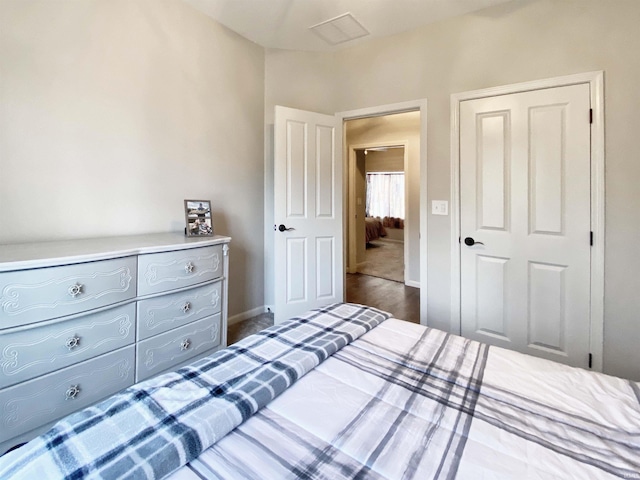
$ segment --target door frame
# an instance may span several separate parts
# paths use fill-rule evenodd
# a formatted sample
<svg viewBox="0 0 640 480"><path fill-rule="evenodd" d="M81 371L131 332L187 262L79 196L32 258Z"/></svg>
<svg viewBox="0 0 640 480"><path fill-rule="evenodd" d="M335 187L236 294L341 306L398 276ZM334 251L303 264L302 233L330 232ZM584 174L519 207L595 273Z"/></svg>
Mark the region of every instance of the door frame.
<svg viewBox="0 0 640 480"><path fill-rule="evenodd" d="M408 140L398 140L396 141L372 142L365 144L353 144L347 145L348 155L348 206L347 211L349 216L347 220L348 257L346 267L347 273L356 273L358 270L358 265L356 257L357 249L355 223L350 220L355 219L356 213L355 177L356 167L356 150L360 150L390 146L403 146L403 171L406 175L408 168ZM403 258L404 266L408 265L408 259L409 243L404 241L403 250ZM405 182L404 200L405 212L405 216L408 217L409 206L408 201L408 189ZM404 272L404 284L420 288L420 283L407 280L407 271L405 267ZM405 218L405 226L408 224L407 219Z"/></svg>
<svg viewBox="0 0 640 480"><path fill-rule="evenodd" d="M335 114L338 121L336 138L342 143L342 158L348 159L349 155L344 126L344 121L349 120L415 111L420 111L420 150L419 154L420 162L420 202L419 221L420 281L419 285L410 285L421 289L420 296L420 323L427 326L427 99L418 99L404 102L394 103L347 111L339 112ZM349 161L343 161L343 211L348 213L349 209L347 188L348 188ZM344 246L349 243L346 213L343 217L343 236ZM348 263L346 256L346 249L343 249L344 263L343 275L346 275L346 267ZM346 299L346 277L344 284ZM408 249L406 242L404 246Z"/></svg>
<svg viewBox="0 0 640 480"><path fill-rule="evenodd" d="M589 84L592 114L591 135L591 227L593 234L593 244L591 248L590 285L590 351L592 355L592 369L601 372L603 368L604 326L604 253L605 231L605 176L604 117L604 71L594 71L578 74L551 78L453 94L450 101L451 123L451 204L451 306L450 331L457 334L461 333L461 295L460 288L461 274L460 255L461 251L460 238L460 105L462 101L579 84Z"/></svg>

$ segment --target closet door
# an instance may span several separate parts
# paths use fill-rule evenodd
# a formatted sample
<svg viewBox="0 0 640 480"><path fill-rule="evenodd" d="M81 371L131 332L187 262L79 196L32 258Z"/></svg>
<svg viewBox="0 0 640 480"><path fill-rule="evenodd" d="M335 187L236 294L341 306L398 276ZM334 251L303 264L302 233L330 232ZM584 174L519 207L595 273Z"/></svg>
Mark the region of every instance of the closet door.
<svg viewBox="0 0 640 480"><path fill-rule="evenodd" d="M590 313L590 114L590 91L588 83L464 101L460 104L461 331L464 336L499 346L577 366L587 367L589 352Z"/></svg>

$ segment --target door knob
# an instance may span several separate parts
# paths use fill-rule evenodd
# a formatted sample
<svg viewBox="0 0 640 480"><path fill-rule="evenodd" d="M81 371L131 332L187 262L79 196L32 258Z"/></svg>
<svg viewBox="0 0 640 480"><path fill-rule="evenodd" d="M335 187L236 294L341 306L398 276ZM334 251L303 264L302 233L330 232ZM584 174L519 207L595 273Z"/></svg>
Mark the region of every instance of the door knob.
<svg viewBox="0 0 640 480"><path fill-rule="evenodd" d="M472 237L467 237L464 239L464 243L468 246L472 246L475 244L484 245L484 243L475 241Z"/></svg>
<svg viewBox="0 0 640 480"><path fill-rule="evenodd" d="M293 230L296 230L293 228L287 228L284 224L280 224L278 227L278 230L281 232Z"/></svg>

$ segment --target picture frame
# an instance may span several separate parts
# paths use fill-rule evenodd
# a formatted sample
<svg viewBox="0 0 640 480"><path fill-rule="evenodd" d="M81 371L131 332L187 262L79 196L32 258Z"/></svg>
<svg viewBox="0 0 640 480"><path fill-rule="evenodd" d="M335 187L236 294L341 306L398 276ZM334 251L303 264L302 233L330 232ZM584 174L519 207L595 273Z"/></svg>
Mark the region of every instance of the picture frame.
<svg viewBox="0 0 640 480"><path fill-rule="evenodd" d="M211 202L208 200L191 200L185 199L184 204L186 228L185 231L187 237L195 237L212 236L214 235L211 211Z"/></svg>

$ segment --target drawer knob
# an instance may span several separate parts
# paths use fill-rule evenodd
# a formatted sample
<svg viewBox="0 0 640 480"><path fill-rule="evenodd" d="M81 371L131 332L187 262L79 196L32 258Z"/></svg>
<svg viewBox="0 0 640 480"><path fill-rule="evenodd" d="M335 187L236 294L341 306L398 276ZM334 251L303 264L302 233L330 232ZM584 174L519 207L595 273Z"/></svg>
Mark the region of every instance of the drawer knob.
<svg viewBox="0 0 640 480"><path fill-rule="evenodd" d="M185 266L185 272L189 274L193 272L195 267L191 262L188 262Z"/></svg>
<svg viewBox="0 0 640 480"><path fill-rule="evenodd" d="M67 339L65 343L65 345L71 352L71 350L79 345L80 339L81 338L76 335L74 335L74 336Z"/></svg>
<svg viewBox="0 0 640 480"><path fill-rule="evenodd" d="M187 313L191 308L191 306L189 302L185 302L181 309L183 313Z"/></svg>
<svg viewBox="0 0 640 480"><path fill-rule="evenodd" d="M65 392L66 400L73 399L77 398L76 397L80 392L80 390L79 385L73 385Z"/></svg>
<svg viewBox="0 0 640 480"><path fill-rule="evenodd" d="M76 283L68 288L68 293L70 296L74 298L80 294L83 293L83 285L78 283Z"/></svg>
<svg viewBox="0 0 640 480"><path fill-rule="evenodd" d="M187 350L190 346L191 344L189 340L187 339L185 339L181 342L180 347L181 351L183 351Z"/></svg>

